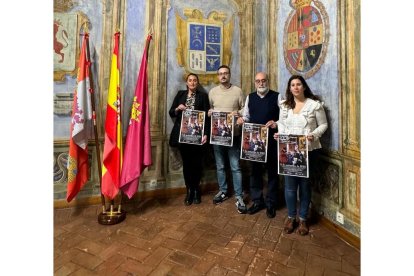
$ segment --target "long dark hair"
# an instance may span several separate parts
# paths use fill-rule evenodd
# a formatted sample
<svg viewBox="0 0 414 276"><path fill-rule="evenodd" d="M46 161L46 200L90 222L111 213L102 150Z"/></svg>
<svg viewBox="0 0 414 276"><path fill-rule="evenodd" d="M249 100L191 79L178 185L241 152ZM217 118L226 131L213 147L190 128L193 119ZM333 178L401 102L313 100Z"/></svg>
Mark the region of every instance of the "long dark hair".
<svg viewBox="0 0 414 276"><path fill-rule="evenodd" d="M320 98L312 93L311 89L310 88L303 77L299 75L292 75L289 79L286 91L286 100L284 104L293 110L296 104L294 100L294 97L290 90L290 87L292 80L296 79L300 80L305 89L304 92L305 99L306 98L310 98L314 100L320 101Z"/></svg>

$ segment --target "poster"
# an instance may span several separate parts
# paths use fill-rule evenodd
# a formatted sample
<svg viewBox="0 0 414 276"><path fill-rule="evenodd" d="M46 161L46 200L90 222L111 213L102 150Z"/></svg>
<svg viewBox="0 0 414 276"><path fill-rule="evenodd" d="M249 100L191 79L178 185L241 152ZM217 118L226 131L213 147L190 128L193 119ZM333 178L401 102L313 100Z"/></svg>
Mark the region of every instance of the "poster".
<svg viewBox="0 0 414 276"><path fill-rule="evenodd" d="M202 145L202 139L204 132L205 112L196 110L187 109L182 112L182 118L181 122L179 139L179 143L185 143L198 145Z"/></svg>
<svg viewBox="0 0 414 276"><path fill-rule="evenodd" d="M225 146L233 146L234 120L234 116L229 112L225 112L213 111L211 115L211 127L210 144L220 145Z"/></svg>
<svg viewBox="0 0 414 276"><path fill-rule="evenodd" d="M279 134L278 147L279 160L278 171L279 174L300 177L309 178L308 147L308 142L305 135L287 135Z"/></svg>
<svg viewBox="0 0 414 276"><path fill-rule="evenodd" d="M241 150L241 154L240 158L246 160L258 162L267 162L268 133L268 129L265 125L249 123L244 123L242 129Z"/></svg>

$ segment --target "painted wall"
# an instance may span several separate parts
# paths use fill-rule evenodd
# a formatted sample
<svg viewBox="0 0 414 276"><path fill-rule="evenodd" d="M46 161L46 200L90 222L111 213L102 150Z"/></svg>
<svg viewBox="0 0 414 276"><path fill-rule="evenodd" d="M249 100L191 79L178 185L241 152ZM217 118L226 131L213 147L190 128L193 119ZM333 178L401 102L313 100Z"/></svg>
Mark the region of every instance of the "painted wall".
<svg viewBox="0 0 414 276"><path fill-rule="evenodd" d="M239 43L240 32L239 27L239 20L236 12L236 8L232 3L232 1L221 0L217 1L205 1L201 0L191 1L191 5L186 0L172 0L170 4L171 7L168 12L167 26L168 30L167 39L167 96L166 111L167 133L170 134L173 124L173 123L168 114L168 111L178 90L186 89L185 80L183 80L184 68L179 66L176 55L177 42L176 21L175 13L178 13L181 18L186 19L184 15L184 9L186 8L197 9L203 12L203 16L206 18L212 11L224 11L228 13L228 18L225 24L233 17L234 23L234 29L232 45L231 49L232 53L232 59L229 65L232 72L231 82L240 87L240 69L239 58L240 54ZM207 92L218 84L210 84L203 87Z"/></svg>
<svg viewBox="0 0 414 276"><path fill-rule="evenodd" d="M325 104L324 106L328 119L329 127L321 140L324 148L334 151L339 151L339 133L340 127L339 120L340 116L339 111L339 71L338 66L339 62L338 51L339 51L337 42L338 40L337 32L338 28L337 24L337 1L329 0L320 0L325 8L329 18L329 43L324 63L316 74L306 80L308 84L314 93L322 98ZM278 44L275 50L277 51L279 69L278 82L278 90L284 95L286 90L287 82L291 75L285 63L283 49L283 29L287 20L289 15L293 10L288 1L280 2L277 18L277 38Z"/></svg>
<svg viewBox="0 0 414 276"><path fill-rule="evenodd" d="M268 61L267 57L268 49L267 50L268 38L267 34L268 32L268 21L269 19L267 15L268 7L267 0L259 0L256 5L256 9L255 13L256 13L255 19L256 29L255 33L256 37L256 71L258 72L262 71L267 72L267 65ZM269 76L269 78L273 78L276 76ZM271 87L272 90L276 88Z"/></svg>
<svg viewBox="0 0 414 276"><path fill-rule="evenodd" d="M145 30L146 6L146 0L126 0L126 12L125 35L123 36L125 40L124 49L123 84L123 135L126 135L131 109L132 100L135 93L136 81L137 81L142 55L145 45L147 30Z"/></svg>
<svg viewBox="0 0 414 276"><path fill-rule="evenodd" d="M67 12L72 13L83 12L90 22L90 34L89 41L91 53L91 59L93 62L93 74L95 86L96 99L100 99L98 96L100 92L97 85L99 75L100 53L102 45L102 1L96 0L78 0L77 5ZM53 126L54 140L69 140L70 131L71 109L69 114L63 115L59 115L54 112L53 119ZM54 82L53 87L53 91L54 95L61 93L65 93L69 92L73 94L76 86L76 76L70 76L66 75L64 82Z"/></svg>

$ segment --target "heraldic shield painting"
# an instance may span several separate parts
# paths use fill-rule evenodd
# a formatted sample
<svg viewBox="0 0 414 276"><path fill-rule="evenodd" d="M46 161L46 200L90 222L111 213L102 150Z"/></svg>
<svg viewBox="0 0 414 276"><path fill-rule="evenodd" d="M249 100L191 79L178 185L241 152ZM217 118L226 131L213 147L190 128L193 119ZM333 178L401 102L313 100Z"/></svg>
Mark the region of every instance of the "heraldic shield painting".
<svg viewBox="0 0 414 276"><path fill-rule="evenodd" d="M196 72L210 73L216 71L221 64L222 54L222 46L221 42L222 34L222 25L201 24L189 23L188 28L189 37L188 44L188 64L190 69Z"/></svg>
<svg viewBox="0 0 414 276"><path fill-rule="evenodd" d="M231 48L233 32L233 22L232 17L226 25L227 13L214 11L209 14L207 18L203 18L201 11L194 9L185 9L183 14L187 17L187 21L176 14L176 22L178 45L176 53L179 66L185 67L185 76L189 73L195 73L199 75L200 83L205 84L216 81L216 72L221 64L229 64L231 59Z"/></svg>
<svg viewBox="0 0 414 276"><path fill-rule="evenodd" d="M284 57L286 65L291 74L298 74L308 78L314 75L319 69L323 63L325 58L327 49L329 36L328 32L329 28L329 23L328 16L322 3L316 0L290 0L289 4L293 9L286 21L284 31L284 41L283 45L284 51Z"/></svg>

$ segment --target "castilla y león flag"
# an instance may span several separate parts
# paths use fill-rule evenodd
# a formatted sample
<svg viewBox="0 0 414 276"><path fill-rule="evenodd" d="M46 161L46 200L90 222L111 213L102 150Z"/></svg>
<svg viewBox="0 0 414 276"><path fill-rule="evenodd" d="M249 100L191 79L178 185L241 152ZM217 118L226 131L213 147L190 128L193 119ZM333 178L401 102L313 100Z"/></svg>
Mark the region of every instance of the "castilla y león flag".
<svg viewBox="0 0 414 276"><path fill-rule="evenodd" d="M77 86L74 95L71 124L71 130L69 146L69 154L67 166L68 170L67 197L66 196L68 203L74 198L84 185L88 179L88 173L89 169L88 162L88 151L87 147L88 143L88 139L92 138L93 130L91 96L89 92L90 85L89 76L89 69L90 64L87 60L86 55L86 49L88 41L88 35L86 32L83 37L82 46L78 65Z"/></svg>
<svg viewBox="0 0 414 276"><path fill-rule="evenodd" d="M102 193L109 198L112 199L118 194L120 182L120 174L122 166L122 156L123 152L122 143L121 105L120 79L118 58L119 56L119 41L120 33L118 32L114 34L114 48L112 58L110 78L107 103L107 107L105 125L105 136L103 156L102 177Z"/></svg>
<svg viewBox="0 0 414 276"><path fill-rule="evenodd" d="M150 124L148 97L147 68L147 53L150 41L152 37L148 34L142 59L131 110L131 115L128 128L125 146L125 152L121 177L121 182L120 186L123 192L130 198L135 194L138 188L139 179L144 169L152 164L151 147Z"/></svg>

